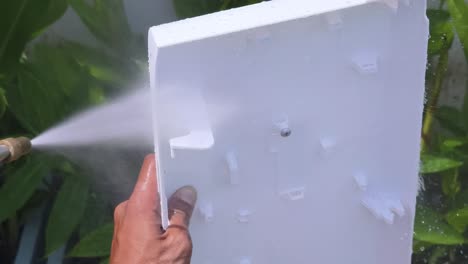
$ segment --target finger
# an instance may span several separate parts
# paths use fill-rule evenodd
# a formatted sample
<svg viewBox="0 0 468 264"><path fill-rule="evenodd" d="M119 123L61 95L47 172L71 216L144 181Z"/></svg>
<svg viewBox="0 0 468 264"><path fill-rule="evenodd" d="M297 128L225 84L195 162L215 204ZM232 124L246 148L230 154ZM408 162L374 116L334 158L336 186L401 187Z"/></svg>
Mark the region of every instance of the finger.
<svg viewBox="0 0 468 264"><path fill-rule="evenodd" d="M124 201L117 206L114 211L114 223L116 230L118 227L122 222L124 218L127 205L128 201Z"/></svg>
<svg viewBox="0 0 468 264"><path fill-rule="evenodd" d="M139 218L145 222L155 226L161 226L160 206L159 197L157 189L157 182L155 160L154 153L145 157L138 179L127 205L127 217L132 217Z"/></svg>
<svg viewBox="0 0 468 264"><path fill-rule="evenodd" d="M150 154L145 157L144 161L140 170L139 176L130 199L134 200L138 200L146 204L146 202L153 199L154 200L156 196L157 190L156 168L155 163L155 154Z"/></svg>
<svg viewBox="0 0 468 264"><path fill-rule="evenodd" d="M137 182L135 186L132 194L129 200L132 204L132 207L136 207L144 211L149 211L154 210L157 205L159 205L159 197L157 194L157 182L156 173L155 158L154 154L149 154L151 155L146 156L142 165Z"/></svg>
<svg viewBox="0 0 468 264"><path fill-rule="evenodd" d="M187 228L189 224L191 216L193 212L197 198L197 193L194 187L190 186L186 186L179 189L170 197L168 207L169 205L170 225L181 226Z"/></svg>
<svg viewBox="0 0 468 264"><path fill-rule="evenodd" d="M112 249L115 247L116 239L117 235L119 231L118 231L124 220L127 203L129 201L124 201L117 206L114 211L114 229L113 234L111 247Z"/></svg>

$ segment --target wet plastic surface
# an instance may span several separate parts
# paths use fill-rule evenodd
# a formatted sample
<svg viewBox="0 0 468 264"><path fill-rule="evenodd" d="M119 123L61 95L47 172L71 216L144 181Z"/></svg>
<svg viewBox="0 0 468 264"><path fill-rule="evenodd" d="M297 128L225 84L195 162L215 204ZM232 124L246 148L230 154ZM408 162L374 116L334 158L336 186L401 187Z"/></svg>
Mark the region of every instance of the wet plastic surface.
<svg viewBox="0 0 468 264"><path fill-rule="evenodd" d="M199 191L198 209L193 216L191 231L195 247L193 263L342 263L381 264L410 263L414 214L418 182L419 148L424 89L428 24L425 14L425 1L295 1L277 0L151 28L149 35L150 66L156 145L158 155L160 192L164 209L166 196L181 186L191 184ZM167 215L163 214L163 220L167 225Z"/></svg>

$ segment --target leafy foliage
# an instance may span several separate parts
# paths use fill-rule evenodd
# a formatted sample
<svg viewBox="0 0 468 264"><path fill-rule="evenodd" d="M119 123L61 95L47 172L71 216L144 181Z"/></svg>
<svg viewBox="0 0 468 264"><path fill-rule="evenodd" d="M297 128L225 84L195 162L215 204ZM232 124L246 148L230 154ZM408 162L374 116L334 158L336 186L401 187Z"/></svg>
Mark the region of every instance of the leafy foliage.
<svg viewBox="0 0 468 264"><path fill-rule="evenodd" d="M91 191L88 198L88 203L81 221L79 228L79 236L83 237L108 222L112 221L113 215L111 209L104 196L97 193Z"/></svg>
<svg viewBox="0 0 468 264"><path fill-rule="evenodd" d="M92 81L87 69L79 65L73 57L64 50L49 46L39 44L33 49L31 57L27 62L23 63L19 66L15 80L5 85L9 103L9 108L18 120L33 134L37 134L62 120L77 110L82 108L90 104L89 97L90 89L95 88L89 85Z"/></svg>
<svg viewBox="0 0 468 264"><path fill-rule="evenodd" d="M456 229L459 233L463 233L466 229L466 227L468 224L468 208L463 208L459 210L454 210L448 213L446 217L447 222Z"/></svg>
<svg viewBox="0 0 468 264"><path fill-rule="evenodd" d="M439 157L428 155L424 155L420 158L422 158L422 164L421 162L420 172L424 174L431 173L435 173L445 171L450 169L457 168L463 165L463 163L459 161L444 157Z"/></svg>
<svg viewBox="0 0 468 264"><path fill-rule="evenodd" d="M429 100L427 104L424 118L423 133L424 148L421 157L421 163L420 172L423 173L426 190L420 194L418 204L415 222L414 245L416 246L413 257L413 263L466 263L468 249L465 245L468 237L466 231L468 223L468 182L466 161L468 161L468 94L465 95L463 107L459 108L438 105L438 101L441 90L448 88L451 84L444 82L446 75L446 68L450 62L449 51L457 34L467 56L468 38L468 4L462 0L440 1L440 9L434 10L427 10L431 25L430 31L431 35L428 51L429 57L429 65L427 73L428 93ZM432 123L434 117L436 122Z"/></svg>
<svg viewBox="0 0 468 264"><path fill-rule="evenodd" d="M63 15L67 7L67 0L45 0L41 1L29 0L20 0L16 1L2 1L0 11L0 36L3 36L0 40L0 78L17 67L19 63L19 59L27 43L35 36L45 28Z"/></svg>
<svg viewBox="0 0 468 264"><path fill-rule="evenodd" d="M261 2L261 0L173 0L174 7L177 14L181 18L188 18L202 15L228 9Z"/></svg>
<svg viewBox="0 0 468 264"><path fill-rule="evenodd" d="M466 128L465 123L463 119L463 113L459 110L453 107L445 106L441 106L436 110L435 117L439 122L442 126L444 128L448 130L453 134L458 136L462 136L466 133Z"/></svg>
<svg viewBox="0 0 468 264"><path fill-rule="evenodd" d="M50 254L64 244L78 225L85 211L88 197L89 184L88 184L87 180L79 175L67 175L61 188L54 202L48 221L46 232L46 255Z"/></svg>
<svg viewBox="0 0 468 264"><path fill-rule="evenodd" d="M39 185L47 172L47 163L40 156L31 156L17 164L15 168L11 168L8 172L8 177L0 189L0 199L1 203L0 210L0 222L2 222L6 219L13 216L16 212L19 209L24 205L33 194L35 190Z"/></svg>
<svg viewBox="0 0 468 264"><path fill-rule="evenodd" d="M448 8L450 12L456 30L461 42L462 42L466 58L468 59L468 46L465 44L468 44L468 6L464 0L448 0Z"/></svg>
<svg viewBox="0 0 468 264"><path fill-rule="evenodd" d="M81 18L93 35L109 47L122 54L127 55L131 54L133 42L132 33L126 18L122 1L104 0L89 1L75 0L69 0L69 3Z"/></svg>
<svg viewBox="0 0 468 264"><path fill-rule="evenodd" d="M414 238L420 241L437 244L444 245L457 245L463 243L464 239L462 235L451 226L445 222L442 216L435 212L431 209L420 205L417 209L417 213L415 221L414 232Z"/></svg>
<svg viewBox="0 0 468 264"><path fill-rule="evenodd" d="M3 116L7 108L7 104L8 105L4 89L0 88L0 119Z"/></svg>
<svg viewBox="0 0 468 264"><path fill-rule="evenodd" d="M68 256L77 257L106 257L110 255L110 248L113 234L114 226L112 223L108 223L95 230L84 237L82 239L71 251Z"/></svg>
<svg viewBox="0 0 468 264"><path fill-rule="evenodd" d="M427 15L431 21L430 26L430 38L428 48L428 55L430 56L440 54L442 50L447 50L450 46L453 39L454 33L452 29L452 25L450 19L450 15L447 11L441 10L428 10Z"/></svg>
<svg viewBox="0 0 468 264"><path fill-rule="evenodd" d="M0 1L0 76L0 115L2 122L0 129L0 137L24 135L33 137L63 120L81 109L104 102L108 94L113 94L126 87L147 72L141 66L146 59L146 46L143 42L143 38L134 34L129 27L125 14L122 0L43 0L39 1L27 0L10 1ZM109 202L101 197L97 206L96 196L90 186L86 174L62 158L39 155L33 155L1 169L0 180L0 256L5 233L17 234L31 209L52 201L52 206L48 216L45 237L45 256L69 242L70 238L85 236L112 217ZM37 41L37 37L47 31L47 27L61 17L69 6L75 10L84 24L102 44L99 49L59 38L45 41ZM6 242L13 247L17 245L18 235L11 235ZM101 241L103 248L108 248L109 241ZM82 217L89 217L88 221L84 221ZM3 227L10 227L7 233ZM78 244L84 245L86 241Z"/></svg>

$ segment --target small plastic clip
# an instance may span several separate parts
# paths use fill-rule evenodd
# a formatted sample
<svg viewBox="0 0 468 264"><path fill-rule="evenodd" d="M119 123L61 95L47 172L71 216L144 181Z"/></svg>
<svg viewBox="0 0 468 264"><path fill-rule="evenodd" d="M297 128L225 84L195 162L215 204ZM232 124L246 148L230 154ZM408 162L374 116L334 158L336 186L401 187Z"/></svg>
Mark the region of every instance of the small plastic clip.
<svg viewBox="0 0 468 264"><path fill-rule="evenodd" d="M229 179L231 184L235 185L239 184L239 168L236 156L234 153L235 152L228 152L226 155L227 171L228 169Z"/></svg>
<svg viewBox="0 0 468 264"><path fill-rule="evenodd" d="M362 200L362 205L365 207L378 219L384 220L387 224L391 224L390 225L394 223L394 214L387 206L384 200L379 196L366 195Z"/></svg>
<svg viewBox="0 0 468 264"><path fill-rule="evenodd" d="M280 194L283 198L293 201L295 201L300 200L305 198L305 194L306 188L304 187L299 187L297 188L292 188L284 190L281 191Z"/></svg>
<svg viewBox="0 0 468 264"><path fill-rule="evenodd" d="M367 52L363 52L355 55L352 60L354 68L359 72L359 73L368 75L369 74L374 74L378 72L378 57L375 53Z"/></svg>
<svg viewBox="0 0 468 264"><path fill-rule="evenodd" d="M343 23L342 18L339 12L332 12L325 14L325 18L330 29L333 30L337 30L342 28Z"/></svg>
<svg viewBox="0 0 468 264"><path fill-rule="evenodd" d="M203 204L202 203L199 207L199 210L205 222L212 222L214 218L214 209L212 203L208 202Z"/></svg>
<svg viewBox="0 0 468 264"><path fill-rule="evenodd" d="M368 182L367 176L363 173L359 172L354 174L354 180L357 186L361 191L365 191L367 190Z"/></svg>
<svg viewBox="0 0 468 264"><path fill-rule="evenodd" d="M320 145L323 151L327 153L331 151L336 146L336 142L333 138L327 137L323 137L325 138L320 139Z"/></svg>
<svg viewBox="0 0 468 264"><path fill-rule="evenodd" d="M239 222L244 223L250 222L249 221L249 219L252 213L250 210L246 209L239 209L237 213L237 218Z"/></svg>

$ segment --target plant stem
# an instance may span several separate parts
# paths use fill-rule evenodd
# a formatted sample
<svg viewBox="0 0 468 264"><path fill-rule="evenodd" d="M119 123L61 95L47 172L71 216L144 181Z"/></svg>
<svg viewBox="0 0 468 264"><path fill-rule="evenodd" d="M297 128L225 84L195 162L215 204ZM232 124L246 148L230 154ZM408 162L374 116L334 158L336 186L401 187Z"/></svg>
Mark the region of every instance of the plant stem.
<svg viewBox="0 0 468 264"><path fill-rule="evenodd" d="M422 150L423 152L427 150L429 143L431 130L438 101L442 86L444 80L448 65L449 55L449 49L444 49L440 55L435 71L434 81L433 81L431 89L429 90L428 101L426 105L425 114L423 122L422 135Z"/></svg>

